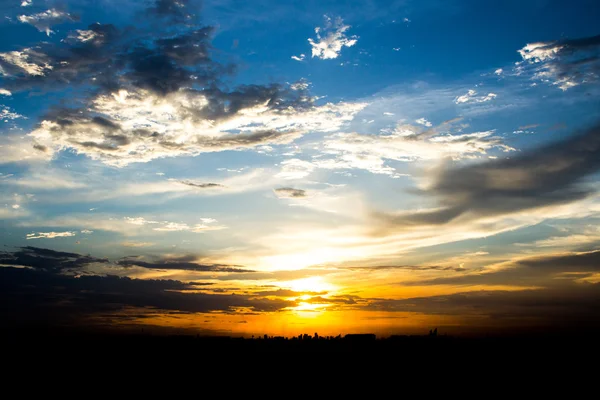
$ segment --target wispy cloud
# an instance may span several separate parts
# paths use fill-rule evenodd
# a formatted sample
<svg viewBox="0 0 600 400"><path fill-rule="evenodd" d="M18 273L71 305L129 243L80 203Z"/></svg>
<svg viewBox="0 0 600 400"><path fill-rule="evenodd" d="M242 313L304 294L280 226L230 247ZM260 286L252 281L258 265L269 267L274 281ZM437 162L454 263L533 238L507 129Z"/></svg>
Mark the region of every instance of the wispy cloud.
<svg viewBox="0 0 600 400"><path fill-rule="evenodd" d="M29 24L35 27L41 32L45 32L49 36L54 32L50 29L53 25L57 25L66 22L73 22L79 19L66 12L58 10L53 8L46 11L30 15L20 15L18 18L20 22ZM32 4L30 3L26 5Z"/></svg>
<svg viewBox="0 0 600 400"><path fill-rule="evenodd" d="M50 239L62 237L71 237L76 235L76 232L73 232L67 231L65 232L43 232L31 233L26 235L26 239Z"/></svg>

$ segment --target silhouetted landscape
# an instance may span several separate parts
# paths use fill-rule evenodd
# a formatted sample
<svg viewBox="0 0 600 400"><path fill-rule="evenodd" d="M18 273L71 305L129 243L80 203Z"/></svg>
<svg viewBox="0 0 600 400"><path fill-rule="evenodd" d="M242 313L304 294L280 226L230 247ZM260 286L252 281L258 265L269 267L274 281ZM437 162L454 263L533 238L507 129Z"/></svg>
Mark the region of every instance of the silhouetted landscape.
<svg viewBox="0 0 600 400"><path fill-rule="evenodd" d="M585 357L598 353L597 345L598 335L592 332L584 332L577 334L544 333L503 336L491 336L461 337L439 334L433 329L426 335L393 335L385 337L378 337L374 334L350 334L334 336L320 336L316 333L287 337L266 335L253 337L211 336L179 334L162 334L67 331L13 331L4 341L22 346L24 353L58 353L62 355L77 354L83 351L100 356L112 354L122 358L126 354L140 354L150 351L155 356L168 354L175 358L218 352L351 352L367 352L382 355L392 354L415 357L430 355L466 356L505 357L512 355L535 357L565 356L572 357Z"/></svg>

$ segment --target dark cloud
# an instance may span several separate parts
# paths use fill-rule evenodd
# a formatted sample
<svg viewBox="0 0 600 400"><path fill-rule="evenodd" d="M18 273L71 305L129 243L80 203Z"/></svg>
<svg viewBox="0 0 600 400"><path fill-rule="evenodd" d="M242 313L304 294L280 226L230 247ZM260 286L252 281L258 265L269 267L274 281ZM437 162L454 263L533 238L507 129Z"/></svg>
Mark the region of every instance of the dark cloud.
<svg viewBox="0 0 600 400"><path fill-rule="evenodd" d="M289 187L282 187L284 188L280 188L274 189L275 194L279 197L282 198L302 198L307 196L306 192L305 190L297 189Z"/></svg>
<svg viewBox="0 0 600 400"><path fill-rule="evenodd" d="M254 298L250 296L230 294L216 294L181 292L189 287L180 281L166 280L147 280L108 276L87 276L75 277L28 269L5 267L0 269L0 299L3 304L11 304L11 307L0 307L0 316L4 324L33 323L47 324L52 326L65 324L86 325L94 318L110 320L119 315L124 308L138 309L141 314L174 311L186 313L231 312L238 308L245 308L260 312L271 312L295 305L294 302L276 299Z"/></svg>
<svg viewBox="0 0 600 400"><path fill-rule="evenodd" d="M93 23L85 31L77 31L71 32L65 40L59 44L43 42L32 48L27 48L15 53L0 53L0 67L8 75L3 77L3 85L14 91L24 90L64 88L64 86L84 83L99 87L114 88L118 86L116 72L123 67L117 53L122 33L112 24ZM84 32L88 40L80 41Z"/></svg>
<svg viewBox="0 0 600 400"><path fill-rule="evenodd" d="M190 0L155 0L151 6L147 10L147 14L158 17L167 18L179 22L185 21L191 18L188 7L191 2Z"/></svg>
<svg viewBox="0 0 600 400"><path fill-rule="evenodd" d="M186 180L178 180L177 182L187 186L203 189L220 188L224 188L225 186L220 184L214 183L197 183L192 181Z"/></svg>
<svg viewBox="0 0 600 400"><path fill-rule="evenodd" d="M183 256L159 259L154 261L145 261L137 257L127 257L117 261L117 264L124 267L131 267L135 266L144 268L162 270L185 270L207 272L205 271L218 272L243 273L254 273L255 271L236 266L219 264L200 264L196 262L197 257L193 255L187 255Z"/></svg>
<svg viewBox="0 0 600 400"><path fill-rule="evenodd" d="M186 283L174 280L133 279L127 277L88 275L77 273L65 274L65 272L81 272L84 267L92 263L107 263L107 260L79 254L25 246L17 251L0 253L0 274L0 304L9 306L0 306L0 317L4 326L17 327L21 325L34 324L46 327L55 326L83 326L92 327L96 323L112 324L122 316L134 321L149 315L181 313L234 312L241 309L253 312L272 312L296 305L292 301L253 295L199 293L196 287L211 284L206 282L194 282ZM180 260L181 265L160 263L168 268L190 267ZM124 315L123 310L137 310L139 318L129 313Z"/></svg>
<svg viewBox="0 0 600 400"><path fill-rule="evenodd" d="M556 85L565 90L575 85L597 81L600 77L600 35L597 36L573 39L565 39L549 42L530 45L519 51L525 60L535 63L541 63L541 69L544 69L544 77L552 77Z"/></svg>
<svg viewBox="0 0 600 400"><path fill-rule="evenodd" d="M566 282L588 277L600 271L600 250L582 253L575 253L530 257L510 262L500 269L483 269L467 271L464 274L403 283L405 285L488 285L500 285L525 286L531 287L538 286L560 286Z"/></svg>
<svg viewBox="0 0 600 400"><path fill-rule="evenodd" d="M382 270L391 270L398 269L402 270L421 271L428 271L432 270L439 271L464 271L464 269L460 267L450 266L424 265L425 266L409 265L380 265L382 266L348 267L343 267L344 269L357 270L373 271Z"/></svg>
<svg viewBox="0 0 600 400"><path fill-rule="evenodd" d="M445 168L440 171L432 186L421 193L438 198L441 207L435 210L391 216L382 215L386 222L404 226L445 224L460 217L469 218L506 214L544 206L563 204L582 199L595 192L596 188L584 184L584 179L600 170L600 124L581 133L542 147L523 152L515 157L455 168Z"/></svg>
<svg viewBox="0 0 600 400"><path fill-rule="evenodd" d="M253 295L260 296L265 296L288 297L296 297L306 295L314 296L323 294L327 294L327 292L320 292L300 291L296 291L288 289L278 289L276 290L263 291L253 292Z"/></svg>
<svg viewBox="0 0 600 400"><path fill-rule="evenodd" d="M600 284L571 284L558 288L515 291L481 291L461 293L446 295L395 300L375 299L362 308L371 310L401 312L412 312L426 314L438 314L465 317L474 316L487 318L479 324L495 324L505 328L545 326L550 327L567 327L577 325L600 327L600 315L597 311L600 303Z"/></svg>
<svg viewBox="0 0 600 400"><path fill-rule="evenodd" d="M0 253L0 264L8 265L29 267L36 270L56 273L61 272L74 271L78 270L87 265L95 263L101 263L105 264L109 262L107 259L93 257L89 255L82 255L74 253L63 252L29 246L25 246L14 252L4 252Z"/></svg>

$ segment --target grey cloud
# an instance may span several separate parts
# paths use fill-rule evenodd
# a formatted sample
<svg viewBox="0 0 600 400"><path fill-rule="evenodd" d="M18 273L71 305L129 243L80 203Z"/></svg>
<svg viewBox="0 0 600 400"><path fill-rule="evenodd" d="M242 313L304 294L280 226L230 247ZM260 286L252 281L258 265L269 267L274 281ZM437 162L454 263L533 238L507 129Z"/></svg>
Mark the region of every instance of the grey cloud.
<svg viewBox="0 0 600 400"><path fill-rule="evenodd" d="M284 188L280 188L274 189L275 194L280 198L303 198L307 196L306 191L301 189L297 189L289 187L282 187Z"/></svg>
<svg viewBox="0 0 600 400"><path fill-rule="evenodd" d="M482 269L474 271L466 271L461 275L406 282L401 284L418 286L425 285L488 285L539 286L560 286L566 282L587 277L600 271L600 250L590 252L562 254L538 257L530 257L510 262L501 269L493 270Z"/></svg>
<svg viewBox="0 0 600 400"><path fill-rule="evenodd" d="M571 284L558 288L515 291L479 291L437 296L412 298L399 300L375 299L362 308L375 311L412 312L426 314L451 315L459 317L477 316L487 318L480 320L479 324L495 325L515 332L516 328L529 328L540 327L572 329L579 326L600 327L600 315L597 311L600 303L600 284ZM464 326L465 330L475 328Z"/></svg>
<svg viewBox="0 0 600 400"><path fill-rule="evenodd" d="M397 269L401 270L422 271L428 271L432 270L439 271L464 271L464 269L460 267L448 266L426 265L422 266L412 265L381 265L379 266L351 267L347 267L344 269L357 270L371 271L386 270L392 270Z"/></svg>
<svg viewBox="0 0 600 400"><path fill-rule="evenodd" d="M182 292L190 287L182 282L171 280L148 280L125 278L113 276L83 276L77 277L55 274L39 270L6 267L0 269L0 302L13 306L0 308L0 318L12 328L34 324L50 327L54 326L71 327L92 327L100 322L110 326L114 318L118 318L123 309L137 309L141 318L147 313L151 314L176 312L181 313L231 312L240 308L249 309L255 312L273 312L295 305L295 302L278 299L257 298L247 295L196 293Z"/></svg>
<svg viewBox="0 0 600 400"><path fill-rule="evenodd" d="M215 183L197 183L192 181L186 180L178 180L175 182L177 182L184 185L202 189L221 188L226 187L222 185Z"/></svg>
<svg viewBox="0 0 600 400"><path fill-rule="evenodd" d="M116 45L121 38L121 33L114 25L96 23L88 26L87 31L92 37L84 43L74 38L78 35L72 34L60 44L42 43L35 47L23 49L18 52L0 53L0 67L8 75L4 77L5 85L14 91L38 89L51 89L81 83L91 83L96 86L113 88L117 86L116 80L116 71L121 67Z"/></svg>
<svg viewBox="0 0 600 400"><path fill-rule="evenodd" d="M186 255L184 256L158 259L153 261L145 261L137 257L127 257L117 261L117 264L124 267L131 267L135 266L144 268L162 270L183 270L207 272L207 271L216 272L245 273L253 273L257 271L242 268L241 266L217 264L202 264L195 262L197 257L193 255Z"/></svg>
<svg viewBox="0 0 600 400"><path fill-rule="evenodd" d="M56 273L62 272L79 270L87 265L95 263L101 263L105 264L109 262L107 259L93 257L89 255L82 255L74 253L64 252L30 246L25 246L14 252L4 252L0 253L0 264L27 267L37 270Z"/></svg>
<svg viewBox="0 0 600 400"><path fill-rule="evenodd" d="M551 78L554 84L564 90L580 84L598 81L600 77L600 35L591 37L572 39L564 39L556 41L530 44L518 51L524 59L538 68L537 77L544 79Z"/></svg>
<svg viewBox="0 0 600 400"><path fill-rule="evenodd" d="M391 224L404 226L445 224L460 217L469 218L506 214L545 206L563 204L582 199L595 192L595 188L585 185L585 178L600 170L600 125L596 125L584 132L542 147L523 152L515 157L455 168L445 168L438 173L432 186L421 193L438 199L440 206L437 210L395 215L381 215L382 219Z"/></svg>
<svg viewBox="0 0 600 400"><path fill-rule="evenodd" d="M91 327L98 323L110 325L121 316L124 309L137 309L141 318L151 314L222 312L231 313L239 309L248 309L254 312L273 312L296 305L295 302L279 299L270 299L253 295L197 293L197 286L210 285L205 282L194 282L186 283L174 280L133 279L124 277L84 274L83 267L93 263L108 263L107 260L79 254L32 247L24 247L15 251L0 253L0 283L0 303L12 305L8 307L0 307L0 317L4 323L13 328L35 324L45 327L57 326L68 327ZM191 268L190 255L169 261L158 262L163 268Z"/></svg>
<svg viewBox="0 0 600 400"><path fill-rule="evenodd" d="M151 6L146 10L147 14L158 17L167 18L177 22L182 22L191 18L191 16L188 12L188 6L191 1L189 0L155 0Z"/></svg>

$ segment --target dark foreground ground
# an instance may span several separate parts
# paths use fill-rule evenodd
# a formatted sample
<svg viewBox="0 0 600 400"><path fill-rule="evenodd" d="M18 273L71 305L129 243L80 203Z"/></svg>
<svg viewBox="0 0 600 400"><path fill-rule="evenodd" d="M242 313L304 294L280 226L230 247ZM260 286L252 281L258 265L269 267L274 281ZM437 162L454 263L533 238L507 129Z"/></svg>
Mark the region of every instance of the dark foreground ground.
<svg viewBox="0 0 600 400"><path fill-rule="evenodd" d="M274 337L247 338L218 336L133 334L66 332L13 332L0 334L6 356L16 348L23 354L55 353L57 355L78 354L115 355L119 356L152 354L154 357L166 355L192 357L208 354L234 352L300 352L323 353L336 352L365 353L383 356L450 356L457 357L469 355L474 356L485 355L489 357L543 357L556 359L573 358L596 358L600 353L600 336L585 333L564 335L558 334L511 336L457 337L442 335L404 336L399 335L382 338L371 335L350 335L334 337L316 337L307 335L292 338Z"/></svg>

